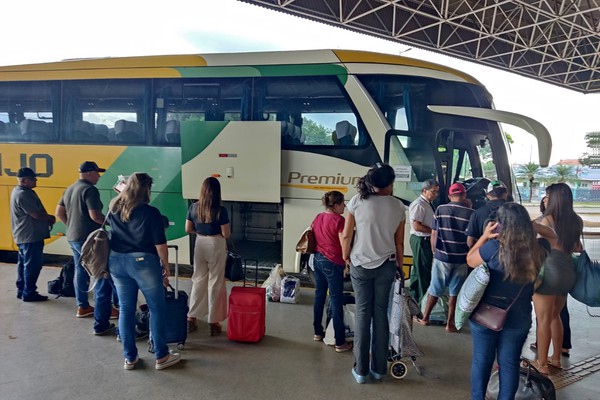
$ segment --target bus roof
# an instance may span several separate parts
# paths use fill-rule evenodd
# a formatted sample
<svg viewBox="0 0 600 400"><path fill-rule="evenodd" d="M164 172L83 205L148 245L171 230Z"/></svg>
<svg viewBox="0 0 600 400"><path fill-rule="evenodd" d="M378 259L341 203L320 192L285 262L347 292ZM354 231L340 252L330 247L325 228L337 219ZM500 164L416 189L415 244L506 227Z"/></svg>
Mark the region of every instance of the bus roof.
<svg viewBox="0 0 600 400"><path fill-rule="evenodd" d="M364 51L346 50L301 50L290 51L200 54L196 55L160 55L125 57L114 57L79 59L71 59L55 62L6 66L0 67L0 81L43 80L65 79L132 78L176 78L196 75L191 71L201 68L213 69L216 67L228 69L227 76L259 76L264 75L254 68L262 66L289 66L307 65L334 66L356 64L376 64L391 65L435 71L458 80L482 86L480 82L473 77L455 69L429 62L395 55ZM215 71L215 75L199 74L201 76L223 76ZM328 72L333 73L340 70L334 69Z"/></svg>

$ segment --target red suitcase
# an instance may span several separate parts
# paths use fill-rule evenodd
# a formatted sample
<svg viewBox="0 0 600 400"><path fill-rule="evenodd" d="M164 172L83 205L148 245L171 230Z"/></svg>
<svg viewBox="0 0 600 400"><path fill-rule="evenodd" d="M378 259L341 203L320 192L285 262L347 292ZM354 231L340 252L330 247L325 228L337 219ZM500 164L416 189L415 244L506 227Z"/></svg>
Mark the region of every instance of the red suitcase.
<svg viewBox="0 0 600 400"><path fill-rule="evenodd" d="M229 310L227 326L227 336L229 340L241 342L258 342L264 337L266 328L266 288L252 287L245 286L245 279L244 281L244 287L236 286L232 288L229 298Z"/></svg>

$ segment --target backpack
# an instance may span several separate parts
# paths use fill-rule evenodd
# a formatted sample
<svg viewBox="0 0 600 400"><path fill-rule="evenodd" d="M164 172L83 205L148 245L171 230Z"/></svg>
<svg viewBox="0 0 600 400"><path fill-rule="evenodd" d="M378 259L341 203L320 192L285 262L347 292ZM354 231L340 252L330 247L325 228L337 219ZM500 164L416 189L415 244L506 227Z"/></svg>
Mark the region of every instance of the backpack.
<svg viewBox="0 0 600 400"><path fill-rule="evenodd" d="M57 297L75 297L74 278L74 262L71 258L62 268L59 276L55 279L48 282L48 293L51 294L57 295Z"/></svg>
<svg viewBox="0 0 600 400"><path fill-rule="evenodd" d="M110 251L110 245L108 232L104 229L104 225L89 234L81 249L80 263L89 275L94 281L89 290L90 292L94 287L96 282L100 279L109 277L108 266L108 259Z"/></svg>

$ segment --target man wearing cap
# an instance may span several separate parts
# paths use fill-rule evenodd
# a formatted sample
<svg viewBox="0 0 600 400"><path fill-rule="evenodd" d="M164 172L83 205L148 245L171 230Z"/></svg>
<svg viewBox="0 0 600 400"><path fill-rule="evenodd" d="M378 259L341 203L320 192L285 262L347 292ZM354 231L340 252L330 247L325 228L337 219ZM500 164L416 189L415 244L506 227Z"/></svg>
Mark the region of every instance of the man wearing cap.
<svg viewBox="0 0 600 400"><path fill-rule="evenodd" d="M100 178L100 173L106 172L93 161L84 161L79 168L79 179L66 189L56 208L56 217L66 225L66 236L73 253L75 268L75 277L74 282L77 306L76 317L81 318L94 315L94 334L100 335L106 333L115 326L109 322L112 312L111 299L113 291L112 284L109 279L100 279L94 287L95 297L95 308L90 305L88 297L89 276L80 263L81 249L89 234L100 227L104 223L103 207L98 190L95 186Z"/></svg>
<svg viewBox="0 0 600 400"><path fill-rule="evenodd" d="M440 206L436 209L431 237L432 249L434 255L431 282L429 287L426 305L423 315L423 319L416 319L422 325L428 325L431 312L440 297L444 295L446 288L448 288L448 312L446 328L446 332L457 332L454 323L454 317L457 297L461 287L467 275L466 257L469 249L465 232L473 211L467 204L466 199L466 188L460 183L455 183L450 186L448 193L450 203Z"/></svg>
<svg viewBox="0 0 600 400"><path fill-rule="evenodd" d="M487 202L473 213L466 231L467 237L467 243L469 248L473 246L481 236L488 222L486 221L495 220L496 212L500 206L506 202L508 191L505 185L499 180L489 182L486 191Z"/></svg>
<svg viewBox="0 0 600 400"><path fill-rule="evenodd" d="M55 221L55 217L47 213L37 194L33 189L37 186L37 175L31 168L20 168L17 173L18 184L13 190L11 194L10 212L13 238L18 248L18 254L17 269L18 275L16 283L17 289L17 297L25 302L33 302L46 301L49 297L38 294L36 284L42 268L44 240L50 237L50 230Z"/></svg>
<svg viewBox="0 0 600 400"><path fill-rule="evenodd" d="M413 265L410 275L410 295L420 302L421 298L425 295L430 283L433 254L430 240L434 216L434 207L432 203L437 197L439 192L439 184L433 179L428 179L423 182L421 194L418 198L411 203L409 208L410 236L410 245L413 256Z"/></svg>

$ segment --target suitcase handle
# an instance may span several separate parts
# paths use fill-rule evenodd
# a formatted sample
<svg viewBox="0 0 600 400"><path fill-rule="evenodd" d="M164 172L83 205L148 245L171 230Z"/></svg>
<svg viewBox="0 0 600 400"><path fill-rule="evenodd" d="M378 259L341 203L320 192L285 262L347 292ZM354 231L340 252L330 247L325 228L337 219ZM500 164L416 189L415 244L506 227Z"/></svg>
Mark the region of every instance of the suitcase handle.
<svg viewBox="0 0 600 400"><path fill-rule="evenodd" d="M243 286L246 287L246 286L247 266L249 262L253 262L255 266L255 287L258 287L258 268L259 264L257 259L244 259L244 277Z"/></svg>

